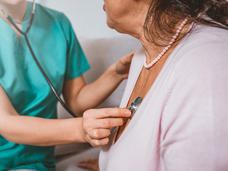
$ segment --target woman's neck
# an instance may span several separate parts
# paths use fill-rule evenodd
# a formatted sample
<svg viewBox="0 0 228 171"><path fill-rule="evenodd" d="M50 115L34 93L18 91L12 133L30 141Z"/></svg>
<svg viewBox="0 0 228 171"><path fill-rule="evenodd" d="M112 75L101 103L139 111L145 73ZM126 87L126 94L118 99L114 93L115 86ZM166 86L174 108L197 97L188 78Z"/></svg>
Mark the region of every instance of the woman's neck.
<svg viewBox="0 0 228 171"><path fill-rule="evenodd" d="M154 44L150 42L144 37L139 39L141 40L140 41L144 49L146 57L146 62L149 63L155 59L162 50L164 47L157 46Z"/></svg>
<svg viewBox="0 0 228 171"><path fill-rule="evenodd" d="M146 63L149 63L153 61L164 49L164 47L162 46L158 46L153 43L152 43L145 38L145 36L144 31L141 35L139 39L145 51L146 59ZM192 24L186 24L182 29L180 33L181 35L182 33L182 36L188 33L189 32L189 28L191 28ZM181 42L177 40L175 41L174 41L170 48L169 47L167 52L168 54L174 50L176 46ZM168 45L168 44L172 42L163 42L163 43ZM160 41L162 44L161 40Z"/></svg>
<svg viewBox="0 0 228 171"><path fill-rule="evenodd" d="M19 3L15 4L5 3L0 3L1 8L8 14L16 21L21 22L25 19L24 18L27 8L27 1L26 0ZM2 17L2 14L1 15Z"/></svg>

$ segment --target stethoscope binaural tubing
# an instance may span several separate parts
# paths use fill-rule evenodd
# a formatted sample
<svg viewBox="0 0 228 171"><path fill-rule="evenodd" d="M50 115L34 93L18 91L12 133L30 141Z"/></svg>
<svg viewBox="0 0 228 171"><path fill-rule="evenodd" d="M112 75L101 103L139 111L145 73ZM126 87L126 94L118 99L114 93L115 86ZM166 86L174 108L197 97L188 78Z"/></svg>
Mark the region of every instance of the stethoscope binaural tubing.
<svg viewBox="0 0 228 171"><path fill-rule="evenodd" d="M68 106L61 98L58 94L55 88L48 77L44 70L37 59L37 58L32 48L27 35L32 25L35 13L35 2L33 1L32 11L30 15L29 22L29 26L27 28L25 32L24 32L19 28L18 27L13 20L12 17L11 17L4 12L5 15L7 19L19 33L25 37L26 43L35 62L45 79L55 96L60 103L67 112L73 117L77 117L77 116Z"/></svg>

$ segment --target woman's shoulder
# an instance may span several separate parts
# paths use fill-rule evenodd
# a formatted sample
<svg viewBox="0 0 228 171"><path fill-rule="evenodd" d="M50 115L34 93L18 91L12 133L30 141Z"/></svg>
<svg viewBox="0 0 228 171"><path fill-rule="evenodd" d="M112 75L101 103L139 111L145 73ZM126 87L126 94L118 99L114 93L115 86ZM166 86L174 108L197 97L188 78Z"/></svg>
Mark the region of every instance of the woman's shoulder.
<svg viewBox="0 0 228 171"><path fill-rule="evenodd" d="M219 79L222 78L220 81L223 82L224 78L228 79L228 31L223 29L203 26L200 26L186 38L182 41L178 49L175 54L174 59L174 73L176 80L180 80L178 81L189 79L196 84L204 84L204 81L210 80L213 81L219 81Z"/></svg>
<svg viewBox="0 0 228 171"><path fill-rule="evenodd" d="M186 37L182 42L182 46L181 50L186 52L185 53L185 54L192 53L190 52L196 51L204 53L206 49L207 52L212 51L214 51L218 49L222 51L228 51L228 30L220 28L208 26L197 25Z"/></svg>
<svg viewBox="0 0 228 171"><path fill-rule="evenodd" d="M180 46L176 55L176 59L178 66L183 66L191 64L192 69L198 67L202 69L203 68L208 68L213 66L213 68L218 67L222 65L226 65L228 68L228 30L223 29L214 27L202 26L197 26L192 33L191 33L182 41Z"/></svg>
<svg viewBox="0 0 228 171"><path fill-rule="evenodd" d="M199 24L194 27L192 32L193 36L194 37L198 37L198 38L202 37L201 38L200 40L205 41L211 40L216 41L228 41L228 29L225 29L217 27L210 26Z"/></svg>

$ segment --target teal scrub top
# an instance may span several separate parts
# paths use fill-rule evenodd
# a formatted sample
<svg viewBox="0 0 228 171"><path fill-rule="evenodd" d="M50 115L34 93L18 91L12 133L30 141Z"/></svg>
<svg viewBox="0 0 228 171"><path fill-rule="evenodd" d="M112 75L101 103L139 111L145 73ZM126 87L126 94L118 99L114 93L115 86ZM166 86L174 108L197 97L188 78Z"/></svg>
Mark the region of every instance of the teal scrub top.
<svg viewBox="0 0 228 171"><path fill-rule="evenodd" d="M0 84L7 94L13 106L20 115L27 116L45 118L57 118L57 100L41 73L33 59L26 44L25 39L22 35L19 40L15 33L9 25L4 20L0 19ZM76 37L70 22L64 14L50 9L37 4L33 24L28 34L33 49L41 65L56 89L59 95L61 94L65 80L71 80L80 76L90 68L85 56ZM13 143L0 136L0 170L8 170L27 169L47 171L55 170L54 147L39 147ZM32 3L28 3L27 11L25 16L25 20L29 18ZM28 25L27 21L23 26L23 30L25 31Z"/></svg>

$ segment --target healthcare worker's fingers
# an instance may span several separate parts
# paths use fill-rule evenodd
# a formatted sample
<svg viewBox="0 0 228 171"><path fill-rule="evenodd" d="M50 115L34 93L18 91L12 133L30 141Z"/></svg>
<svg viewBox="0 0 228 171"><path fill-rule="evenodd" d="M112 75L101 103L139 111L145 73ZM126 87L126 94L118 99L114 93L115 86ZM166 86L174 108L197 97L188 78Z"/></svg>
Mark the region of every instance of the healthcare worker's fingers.
<svg viewBox="0 0 228 171"><path fill-rule="evenodd" d="M116 73L125 76L123 77L127 77L128 75L129 70L132 59L134 55L134 53L132 53L127 55L125 56L124 56L121 58L120 59L116 64Z"/></svg>
<svg viewBox="0 0 228 171"><path fill-rule="evenodd" d="M108 136L107 138L99 139L92 139L89 137L85 138L87 139L88 143L90 143L90 145L92 145L94 147L104 146L108 144L109 140Z"/></svg>
<svg viewBox="0 0 228 171"><path fill-rule="evenodd" d="M122 118L126 118L131 116L131 112L127 109L115 108L108 108L104 109L92 109L85 112L84 111L83 118L83 124L84 136L85 140L95 147L106 145L109 141L109 137L111 133L110 128L116 127L120 126L124 124L124 119Z"/></svg>
<svg viewBox="0 0 228 171"><path fill-rule="evenodd" d="M89 122L90 126L92 126L93 128L102 129L110 129L110 128L122 126L124 123L124 119L122 118L107 118L105 119L101 119L93 120L92 122L92 119L90 124Z"/></svg>
<svg viewBox="0 0 228 171"><path fill-rule="evenodd" d="M121 64L125 65L131 63L132 59L134 55L134 52L133 52L129 54L125 56L124 56L119 60Z"/></svg>
<svg viewBox="0 0 228 171"><path fill-rule="evenodd" d="M126 117L130 117L131 115L131 111L127 109L119 108L106 108L102 109L92 109L85 112L83 116L85 118L95 118L100 119L107 118L111 117L111 118L115 117L117 118Z"/></svg>
<svg viewBox="0 0 228 171"><path fill-rule="evenodd" d="M108 144L109 140L109 135L110 137L111 132L110 130L100 129L91 129L87 130L86 128L85 140L93 146L95 147L102 146Z"/></svg>
<svg viewBox="0 0 228 171"><path fill-rule="evenodd" d="M100 140L94 139L93 138L92 143L93 147L97 147L107 145L109 141L109 138L105 138Z"/></svg>
<svg viewBox="0 0 228 171"><path fill-rule="evenodd" d="M89 131L88 134L91 139L102 139L108 137L111 133L112 132L108 129L93 129Z"/></svg>

